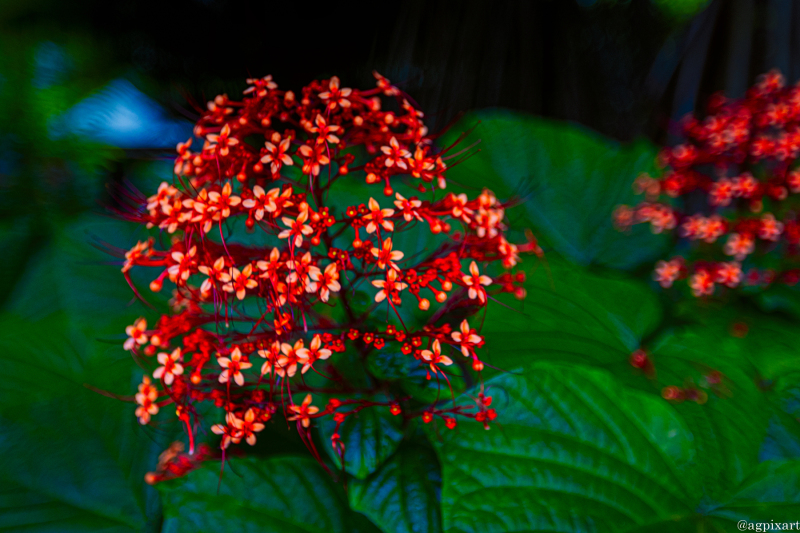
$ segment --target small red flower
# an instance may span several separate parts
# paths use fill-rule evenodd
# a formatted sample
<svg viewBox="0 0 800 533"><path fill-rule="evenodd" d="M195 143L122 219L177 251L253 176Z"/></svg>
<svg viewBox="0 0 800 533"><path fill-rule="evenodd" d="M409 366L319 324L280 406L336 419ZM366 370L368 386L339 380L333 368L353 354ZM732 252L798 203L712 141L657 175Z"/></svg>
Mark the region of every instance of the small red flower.
<svg viewBox="0 0 800 533"><path fill-rule="evenodd" d="M148 337L145 332L147 328L147 323L144 318L140 318L135 321L133 325L126 327L126 333L129 337L124 344L124 350L132 350L137 345L142 345L147 343Z"/></svg>
<svg viewBox="0 0 800 533"><path fill-rule="evenodd" d="M241 436L250 446L255 445L256 441L256 437L255 433L262 431L266 426L262 423L257 421L255 411L250 407L245 413L242 419L233 417L231 421L233 425Z"/></svg>
<svg viewBox="0 0 800 533"><path fill-rule="evenodd" d="M452 365L453 361L447 356L441 354L441 346L438 339L433 341L432 346L432 350L422 350L420 356L421 354L422 359L429 363L430 369L435 373L443 372L436 366L440 364L447 366Z"/></svg>
<svg viewBox="0 0 800 533"><path fill-rule="evenodd" d="M277 363L280 357L281 351L281 343L277 340L270 344L269 349L261 349L257 351L259 356L266 359L261 368L261 374L264 375L270 373Z"/></svg>
<svg viewBox="0 0 800 533"><path fill-rule="evenodd" d="M387 237L383 242L380 249L373 247L371 250L372 255L376 258L376 263L380 269L384 270L388 267L396 270L400 270L394 261L400 261L404 256L404 252L397 250L393 250L392 239Z"/></svg>
<svg viewBox="0 0 800 533"><path fill-rule="evenodd" d="M240 271L233 266L230 271L230 281L223 286L223 291L235 293L237 298L240 300L244 299L248 289L255 289L258 285L257 280L251 278L252 272L252 265L248 264Z"/></svg>
<svg viewBox="0 0 800 533"><path fill-rule="evenodd" d="M465 318L460 325L460 331L452 332L451 337L455 342L460 344L461 350L464 356L467 357L473 353L475 347L482 345L483 341L483 338L477 334L474 330L470 328L467 320Z"/></svg>
<svg viewBox="0 0 800 533"><path fill-rule="evenodd" d="M299 247L302 245L304 236L312 235L313 229L305 223L308 219L308 210L302 210L294 220L288 217L282 217L282 221L289 229L281 231L278 235L278 239L286 239L292 236L294 246Z"/></svg>
<svg viewBox="0 0 800 533"><path fill-rule="evenodd" d="M392 221L387 219L394 214L394 209L381 209L378 203L374 198L369 198L369 213L362 218L368 221L366 228L367 233L374 233L378 227L382 227L385 230L390 232L394 230L394 225Z"/></svg>
<svg viewBox="0 0 800 533"><path fill-rule="evenodd" d="M166 385L170 385L174 382L175 376L182 375L184 370L181 364L182 360L181 348L176 348L172 353L168 354L164 352L158 354L157 359L162 366L158 367L153 373L153 377L156 379L162 379Z"/></svg>
<svg viewBox="0 0 800 533"><path fill-rule="evenodd" d="M690 277L689 285L692 291L695 296L707 296L713 294L714 290L714 283L715 277L709 270L701 269Z"/></svg>
<svg viewBox="0 0 800 533"><path fill-rule="evenodd" d="M322 348L322 343L320 335L315 334L308 348L303 347L297 350L297 361L303 364L301 373L305 373L317 360L326 360L332 355L332 351L326 348Z"/></svg>
<svg viewBox="0 0 800 533"><path fill-rule="evenodd" d="M212 149L219 147L219 154L222 156L226 156L230 153L230 148L238 144L239 140L236 138L231 136L231 128L226 124L221 130L219 134L211 134L207 135L207 139L210 144Z"/></svg>
<svg viewBox="0 0 800 533"><path fill-rule="evenodd" d="M395 305L400 303L399 293L403 290L409 286L405 283L397 281L397 270L391 269L387 272L385 280L376 280L372 281L372 285L380 289L375 297L375 302L381 302L388 297Z"/></svg>
<svg viewBox="0 0 800 533"><path fill-rule="evenodd" d="M135 396L136 403L138 404L135 414L142 425L147 424L150 420L152 415L158 414L159 408L155 403L158 396L158 391L151 383L149 376L144 376L142 382L138 388L138 392Z"/></svg>
<svg viewBox="0 0 800 533"><path fill-rule="evenodd" d="M404 148L400 147L399 143L395 137L391 137L389 146L382 146L381 149L384 154L386 154L385 166L390 168L394 166L403 170L407 169L406 159L410 156L410 152Z"/></svg>
<svg viewBox="0 0 800 533"><path fill-rule="evenodd" d="M319 412L319 409L311 404L312 400L311 394L307 394L301 405L294 404L289 406L289 410L294 413L296 413L286 418L290 421L299 420L304 428L308 428L310 425L310 416Z"/></svg>
<svg viewBox="0 0 800 533"><path fill-rule="evenodd" d="M745 257L753 252L755 248L755 241L751 235L747 234L731 233L725 245L724 250L725 253L734 257L737 261L741 261L745 259Z"/></svg>
<svg viewBox="0 0 800 533"><path fill-rule="evenodd" d="M309 273L309 276L312 281L308 286L308 292L319 292L321 302L328 302L331 292L339 292L341 289L341 285L339 282L339 273L336 263L332 263L327 265L324 271L320 272L318 269L314 272Z"/></svg>
<svg viewBox="0 0 800 533"><path fill-rule="evenodd" d="M332 110L336 109L337 105L346 108L350 107L352 103L348 100L353 90L349 88L339 88L340 82L338 77L334 76L329 81L328 90L319 93L319 98L328 103L328 109Z"/></svg>
<svg viewBox="0 0 800 533"><path fill-rule="evenodd" d="M273 175L277 175L280 171L283 165L289 166L293 166L294 162L288 152L290 147L291 139L287 138L283 139L276 131L271 138L272 142L268 141L265 142L265 147L267 154L259 160L265 164L270 164L270 170Z"/></svg>
<svg viewBox="0 0 800 533"><path fill-rule="evenodd" d="M486 302L486 291L483 287L491 285L492 281L488 276L481 275L475 261L472 261L469 268L470 276L463 276L462 279L463 283L468 287L468 293L470 298L473 299L477 298L482 304Z"/></svg>
<svg viewBox="0 0 800 533"><path fill-rule="evenodd" d="M245 381L244 376L241 371L252 367L252 364L246 361L242 361L242 355L240 350L237 346L231 353L230 358L226 357L220 357L216 360L220 366L225 369L219 374L219 383L227 383L231 381L235 382L238 386L243 386Z"/></svg>
<svg viewBox="0 0 800 533"><path fill-rule="evenodd" d="M654 272L654 278L662 287L667 288L672 287L673 282L679 278L685 267L682 258L675 258L669 261L660 261L656 264L656 268Z"/></svg>
<svg viewBox="0 0 800 533"><path fill-rule="evenodd" d="M286 376L291 377L296 374L298 364L304 362L300 360L300 351L305 346L302 338L293 345L286 343L281 343L281 355L278 360L278 367L275 372L282 377Z"/></svg>
<svg viewBox="0 0 800 533"><path fill-rule="evenodd" d="M211 427L212 432L222 436L220 448L224 450L228 448L231 443L237 444L242 441L243 436L242 432L239 428L240 422L231 411L226 414L226 424L216 424Z"/></svg>

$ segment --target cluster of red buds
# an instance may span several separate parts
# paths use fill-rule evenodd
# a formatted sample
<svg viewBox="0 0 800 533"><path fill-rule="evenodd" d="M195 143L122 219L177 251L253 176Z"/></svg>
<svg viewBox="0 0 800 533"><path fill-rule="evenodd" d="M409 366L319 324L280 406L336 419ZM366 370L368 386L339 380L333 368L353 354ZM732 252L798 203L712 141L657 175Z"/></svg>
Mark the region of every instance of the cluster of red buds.
<svg viewBox="0 0 800 533"><path fill-rule="evenodd" d="M512 204L500 202L488 188L473 195L445 193L447 160L462 155L437 148L411 98L376 72L377 88L363 91L342 87L337 77L313 82L298 93L280 90L270 76L249 80L241 102L222 95L209 102L193 133L202 144L193 152L191 140L178 144L173 183L164 183L148 198L130 191L122 215L162 234L138 243L126 252L122 272L139 298L129 271L136 266L157 270L149 288L157 293L168 280L174 287L169 311L151 326L141 317L128 327L125 347L150 370L139 387L136 414L143 425L169 405L186 428L191 454L202 425L197 406L208 401L222 411L211 431L221 436L221 449L244 441L252 446L268 421L279 416L293 423L313 454L319 459L309 432L314 420L328 416L337 422L331 445L342 455L345 449L338 432L342 422L366 408L382 408L405 418L421 417L426 424L439 417L452 429L458 415L483 422L487 429L496 414L483 394L470 405L421 404L367 371L369 385L360 388L349 380L346 365L358 364L366 369L368 359L384 349L423 367L432 386L450 385L447 367L456 363L460 374L485 368L478 351L485 341L469 317L483 311L494 294L507 292L524 299L524 272L514 271L521 252L540 252L534 240L516 247L505 238L505 209ZM388 199L367 192L376 186Z"/></svg>
<svg viewBox="0 0 800 533"><path fill-rule="evenodd" d="M800 279L800 171L796 162L800 153L800 85L786 87L780 72L773 71L760 77L743 99L730 100L718 93L709 100L706 118L686 117L681 124L686 142L661 151L657 163L667 169L659 179L642 174L635 182L636 193L645 194L645 201L634 207L619 206L614 215L617 226L624 230L637 223L649 223L654 234L672 230L682 242L686 254L656 263L654 278L665 289L678 280L687 279L693 296L711 296L717 287L737 288L743 286L764 287L774 283L796 285Z"/></svg>
<svg viewBox="0 0 800 533"><path fill-rule="evenodd" d="M691 401L701 405L708 401L708 390L712 391L719 397L725 399L734 396L727 384L728 380L727 377L717 370L710 370L701 376L698 384L695 384L693 378L686 378L682 386L671 385L667 386L662 389L662 397L665 399L675 403L680 403L684 401Z"/></svg>
<svg viewBox="0 0 800 533"><path fill-rule="evenodd" d="M693 401L701 405L707 402L708 396L706 390L710 390L723 398L728 398L733 395L726 383L727 379L720 371L698 364L701 373L698 386L692 377L687 377L684 381L683 386L670 385L663 388L661 394L664 399L678 403L685 401ZM629 358L630 365L640 371L650 380L656 380L656 370L652 356L644 349L640 348L634 351Z"/></svg>
<svg viewBox="0 0 800 533"><path fill-rule="evenodd" d="M210 447L204 444L199 445L197 449L190 454L185 453L185 447L182 442L176 441L160 454L155 471L147 473L144 478L146 483L153 485L159 482L177 478L182 476L195 469L204 461L214 457Z"/></svg>

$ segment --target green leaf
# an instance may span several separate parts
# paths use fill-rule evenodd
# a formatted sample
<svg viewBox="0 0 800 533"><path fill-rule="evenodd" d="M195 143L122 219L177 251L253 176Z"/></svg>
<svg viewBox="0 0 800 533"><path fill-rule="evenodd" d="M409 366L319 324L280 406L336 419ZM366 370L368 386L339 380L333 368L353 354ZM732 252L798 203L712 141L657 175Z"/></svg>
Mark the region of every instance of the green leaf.
<svg viewBox="0 0 800 533"><path fill-rule="evenodd" d="M698 471L708 495L717 499L743 480L757 464L761 444L767 433L767 425L776 409L767 396L755 386L756 368L749 358L751 345L746 340L729 335L727 321L684 328L664 335L656 344L652 351L652 356L658 375L658 384L685 387L688 381L702 388L703 376L715 369L723 374L723 388L716 393L712 387L707 388L708 402L702 405L687 401L675 407L689 426L695 437L698 456Z"/></svg>
<svg viewBox="0 0 800 533"><path fill-rule="evenodd" d="M760 291L756 297L756 301L765 311L773 311L780 310L791 314L796 317L800 316L800 292L797 287L790 287L783 284L774 284Z"/></svg>
<svg viewBox="0 0 800 533"><path fill-rule="evenodd" d="M534 361L545 360L577 362L599 366L612 372L621 383L658 395L664 386L703 387L710 398L704 406L688 401L674 407L692 430L696 443L701 484L710 496L721 497L731 487L740 483L757 464L771 418L783 419L778 403L756 387L757 379L769 379L786 388L797 381L798 358L794 343L795 329L791 324L773 317L748 317L750 331L744 339L732 336L730 330L740 313L712 308L701 314L684 313L683 320L701 321L698 325L663 331L656 336L656 328L661 320L660 306L651 290L639 282L596 276L556 259L550 262L550 273L543 266L527 265L528 278L525 284L528 296L521 304L505 299L517 312L491 305L481 333L486 339L486 362L509 372L528 372ZM656 372L649 377L629 364L629 355L641 345L649 350ZM704 378L714 370L724 375L722 388L708 386ZM776 436L786 429L794 433L792 425L776 427Z"/></svg>
<svg viewBox="0 0 800 533"><path fill-rule="evenodd" d="M398 447L403 437L402 419L391 414L388 407L382 406L366 407L356 414L348 416L339 431L341 441L345 446L345 470L360 479L364 479L378 468ZM330 439L337 423L330 417L320 418L320 431L324 441L324 447L339 469L342 463L330 444ZM376 401L384 401L384 398L375 398Z"/></svg>
<svg viewBox="0 0 800 533"><path fill-rule="evenodd" d="M731 497L722 503L703 503L696 514L676 520L667 520L658 524L633 530L629 533L682 533L744 531L764 531L779 530L771 524L788 523L794 524L797 520L797 510L800 506L800 463L796 461L767 461L759 465L740 485L733 488Z"/></svg>
<svg viewBox="0 0 800 533"><path fill-rule="evenodd" d="M28 490L25 486L10 482L4 482L0 491L0 526L14 531L35 531L39 533L79 533L96 530L117 533L133 531L131 528L112 519L89 513L77 506L70 505L56 497L47 496L39 492Z"/></svg>
<svg viewBox="0 0 800 533"><path fill-rule="evenodd" d="M82 339L72 339L67 333L67 319L60 313L35 322L7 313L1 313L0 318L0 350L3 354L5 379L0 382L0 409L4 409L33 403L39 401L47 401L55 396L67 395L81 386L80 375L83 371L82 355L84 355L85 344Z"/></svg>
<svg viewBox="0 0 800 533"><path fill-rule="evenodd" d="M529 366L522 375L503 374L486 382L486 393L494 397L499 422L487 432L480 423L463 421L452 431L442 429L441 438L434 441L443 467L443 500L444 530L453 532L548 531L624 531L638 525L690 514L701 496L691 471L694 452L691 434L666 401L623 388L605 371L575 366L567 367L553 363L538 363ZM458 398L463 404L471 400L467 395Z"/></svg>
<svg viewBox="0 0 800 533"><path fill-rule="evenodd" d="M71 505L57 496L50 496L34 490L30 490L23 485L4 481L0 493L0 527L13 531L29 531L39 533L83 533L89 531L100 531L112 533L125 533L137 530L112 518L105 517L87 511L80 505Z"/></svg>
<svg viewBox="0 0 800 533"><path fill-rule="evenodd" d="M634 526L689 513L699 496L689 468L694 457L691 434L664 400L620 387L608 372L575 366L569 368L553 363L536 363L526 368L524 375L503 374L486 382L486 392L494 397L499 421L489 432L478 422L461 422L455 431L444 431L436 444L443 467L442 497L445 531L623 531Z"/></svg>
<svg viewBox="0 0 800 533"><path fill-rule="evenodd" d="M778 459L800 459L800 425L795 418L777 408L769 422L766 435L760 446L759 455L759 460L762 461Z"/></svg>
<svg viewBox="0 0 800 533"><path fill-rule="evenodd" d="M129 248L143 237L134 225L95 215L85 215L62 225L53 232L47 245L35 257L6 304L5 309L35 321L63 311L72 329L85 335L114 334L124 341L124 326L131 323L140 315L153 313L138 303L130 307L135 298L120 271L122 260L102 250L102 243L111 243L114 247ZM142 294L152 303L165 301L166 295L154 295L148 288L148 274L154 277L155 270L136 272L134 278Z"/></svg>
<svg viewBox="0 0 800 533"><path fill-rule="evenodd" d="M678 22L682 22L697 14L709 4L709 0L652 0L653 4L666 15Z"/></svg>
<svg viewBox="0 0 800 533"><path fill-rule="evenodd" d="M57 531L156 531L159 526L160 505L156 491L144 484L144 474L155 466L158 454L168 445L173 432L140 427L135 418L133 404L110 398L88 389L84 384L117 394L132 395L141 375L121 346L126 325L139 314L126 308L131 294L117 267L102 264L109 257L92 247L87 234L122 227L99 217L90 217L63 226L31 260L0 316L0 346L4 359L4 378L0 383L0 482L4 486L3 501L14 503L0 505L0 525L32 532Z"/></svg>
<svg viewBox="0 0 800 533"><path fill-rule="evenodd" d="M521 302L505 296L501 301L508 306L490 305L481 332L486 341L486 362L508 371L518 368L525 368L534 360L542 359L611 365L621 365L629 374L628 356L639 347L641 340L655 329L661 319L661 309L655 296L645 284L628 279L617 279L590 274L557 258L552 258L546 267L531 260L523 263L527 277L524 285L528 296ZM481 322L470 322L475 328Z"/></svg>
<svg viewBox="0 0 800 533"><path fill-rule="evenodd" d="M372 375L380 379L395 380L405 378L411 370L413 357L397 351L379 350L375 350L368 356L367 363L367 368Z"/></svg>
<svg viewBox="0 0 800 533"><path fill-rule="evenodd" d="M744 531L770 531L779 529L773 528L772 523L794 523L798 520L797 511L800 506L800 461L768 461L762 463L738 486L732 488L730 497L722 503L704 503L698 507L698 512L686 517L674 517L659 523L633 529L628 533L682 533Z"/></svg>
<svg viewBox="0 0 800 533"><path fill-rule="evenodd" d="M265 459L245 458L229 460L220 484L220 464L212 461L182 478L159 484L164 506L164 517L163 533L214 532L304 533L369 532L377 530L366 518L350 510L343 488L311 458L299 456L284 456Z"/></svg>
<svg viewBox="0 0 800 533"><path fill-rule="evenodd" d="M458 146L467 146L478 140L480 152L448 171L448 183L476 190L489 186L500 199L514 195L524 199L524 205L507 211L513 227L520 228L529 223L538 238L564 256L581 265L599 264L616 268L629 269L663 255L668 237L652 235L647 228L638 225L629 233L620 233L613 227L612 214L617 205L635 203L632 183L641 172L653 172L656 149L649 142L641 141L625 146L579 126L547 120L503 110L488 110L469 114L457 124L441 142L442 147L451 144L457 135L474 127L474 131Z"/></svg>
<svg viewBox="0 0 800 533"><path fill-rule="evenodd" d="M781 313L767 313L755 311L739 302L705 301L693 299L680 301L673 314L679 319L696 323L704 329L713 330L720 338L729 339L725 341L736 348L737 353L749 363L751 372L756 372L759 380L769 383L772 389L780 390L800 383L800 353L796 346L797 323Z"/></svg>
<svg viewBox="0 0 800 533"><path fill-rule="evenodd" d="M712 510L708 514L712 516L721 517L731 521L745 520L749 522L781 522L798 520L798 509L800 509L800 462L791 460L783 461L768 461L761 463L755 471L750 474L723 505Z"/></svg>
<svg viewBox="0 0 800 533"><path fill-rule="evenodd" d="M0 525L16 524L32 532L51 531L54 525L45 509L50 509L68 523L79 524L82 531L157 531L159 508L156 493L143 483L144 474L155 465L158 454L167 444L166 435L148 435L136 422L131 405L75 387L69 395L53 397L50 401L3 410L0 417L0 484L5 487L16 487L13 507L0 506Z"/></svg>
<svg viewBox="0 0 800 533"><path fill-rule="evenodd" d="M410 441L402 444L395 454L391 457L374 473L364 480L354 480L349 486L349 497L352 508L366 515L385 532L408 533L435 533L442 530L440 501L441 487L441 473L437 458L433 450L417 442Z"/></svg>
<svg viewBox="0 0 800 533"><path fill-rule="evenodd" d="M400 383L403 393L410 395L416 401L426 405L430 405L440 402L449 402L453 396L463 393L467 387L467 380L471 380L474 373L470 366L456 357L462 357L461 351L450 350L451 358L457 363L447 368L449 383L440 376L430 372L430 367L421 362L415 362L406 376ZM464 367L470 367L465 373Z"/></svg>
<svg viewBox="0 0 800 533"><path fill-rule="evenodd" d="M42 223L32 217L18 217L10 221L0 223L0 245L5 252L6 258L0 266L0 308L6 299L13 291L18 280L22 276L31 257L43 243Z"/></svg>
<svg viewBox="0 0 800 533"><path fill-rule="evenodd" d="M653 355L661 385L682 385L687 378L703 387L704 377L712 368L724 374L724 394L715 393L714 387L705 386L711 398L704 414L713 418L712 424L702 418L695 420L699 439L698 448L700 455L707 453L709 461L699 461L702 468L714 467L707 477L721 492L741 482L758 460L800 457L800 425L797 420L800 392L800 359L796 343L796 324L782 315L761 313L730 303L687 301L680 304L677 314L680 318L691 320L699 324L664 334L656 343ZM734 463L720 462L723 457L729 457Z"/></svg>

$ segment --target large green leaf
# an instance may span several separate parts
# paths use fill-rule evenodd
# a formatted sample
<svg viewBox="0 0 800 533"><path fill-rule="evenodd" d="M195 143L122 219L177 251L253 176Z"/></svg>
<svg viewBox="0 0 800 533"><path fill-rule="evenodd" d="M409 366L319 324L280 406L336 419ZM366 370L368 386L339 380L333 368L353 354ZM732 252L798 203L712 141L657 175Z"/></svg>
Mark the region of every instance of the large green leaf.
<svg viewBox="0 0 800 533"><path fill-rule="evenodd" d="M723 502L703 503L696 514L676 520L672 519L653 525L635 529L630 533L686 533L709 532L762 531L781 530L771 524L795 523L797 519L797 510L800 506L800 461L768 461L762 463L739 485L732 488L730 497Z"/></svg>
<svg viewBox="0 0 800 533"><path fill-rule="evenodd" d="M132 323L138 316L153 312L136 301L120 270L122 260L103 250L104 242L123 249L131 248L138 240L146 237L136 226L98 215L85 215L59 227L51 233L48 244L35 256L6 303L5 309L34 321L62 312L69 322L70 329L88 336L113 334L124 341L124 325ZM141 292L151 303L165 301L165 296L152 294L144 281L154 278L157 272L132 272Z"/></svg>
<svg viewBox="0 0 800 533"><path fill-rule="evenodd" d="M800 459L800 423L797 418L790 415L780 410L779 405L769 422L766 434L761 444L759 451L759 460L763 461L781 459Z"/></svg>
<svg viewBox="0 0 800 533"><path fill-rule="evenodd" d="M691 470L694 457L693 438L685 425L664 400L621 387L608 372L589 368L540 362L527 367L522 375L503 374L486 382L486 392L494 397L500 422L487 432L478 422L463 422L453 431L444 430L435 442L443 468L442 500L445 530L457 532L544 531L622 531L640 525L691 514L701 495ZM459 399L466 403L470 397L464 396Z"/></svg>
<svg viewBox="0 0 800 533"><path fill-rule="evenodd" d="M524 205L507 212L513 226L518 228L528 223L543 242L574 262L584 265L599 264L619 268L631 268L660 256L665 251L666 237L653 235L644 226L637 226L629 233L620 233L613 227L612 214L616 206L635 202L632 184L638 174L653 170L656 148L644 140L625 146L579 126L537 118L524 114L501 110L489 110L470 114L460 121L442 141L443 146L449 145L457 134L475 128L461 144L466 146L478 140L480 152L449 170L448 177L455 187L490 188L502 199L513 195L524 200Z"/></svg>
<svg viewBox="0 0 800 533"><path fill-rule="evenodd" d="M391 414L388 407L382 406L366 407L355 415L350 415L340 427L339 431L341 442L345 445L344 466L346 471L360 479L364 479L378 468L383 461L393 454L400 444L403 437L402 419ZM335 421L329 416L320 421L320 430L324 440L325 448L337 466L341 467L340 459L331 446L330 440L336 425ZM384 397L376 397L375 401L385 401Z"/></svg>
<svg viewBox="0 0 800 533"><path fill-rule="evenodd" d="M768 313L756 311L745 301L708 301L692 299L680 301L671 314L684 322L697 324L706 330L711 331L726 343L725 350L713 350L712 357L716 356L718 351L725 352L733 348L749 365L749 371L766 385L775 390L784 390L800 383L800 350L796 344L797 322L787 315L776 312Z"/></svg>
<svg viewBox="0 0 800 533"><path fill-rule="evenodd" d="M133 405L92 392L83 384L121 394L132 394L141 375L121 348L124 326L132 321L127 306L131 294L117 268L103 264L109 257L91 246L90 235L121 228L107 219L90 217L60 228L31 260L19 284L14 288L0 317L0 349L3 353L5 378L0 384L0 480L5 488L14 489L13 504L0 506L0 524L28 531L153 531L158 529L159 505L157 493L143 483L144 474L155 466L158 453L169 444L170 432L141 428L133 415ZM13 501L4 491L4 501Z"/></svg>
<svg viewBox="0 0 800 533"><path fill-rule="evenodd" d="M144 485L143 476L155 464L158 454L168 443L163 435L146 435L134 419L132 406L120 406L120 402L77 387L67 395L53 397L48 400L0 412L0 482L6 491L13 489L13 505L0 505L0 526L33 532L58 531L158 531L159 506L156 493ZM2 498L10 502L11 495L5 494Z"/></svg>
<svg viewBox="0 0 800 533"><path fill-rule="evenodd" d="M14 487L13 505L0 506L0 524L17 527L33 532L56 531L156 531L158 526L159 506L156 493L143 483L144 474L154 466L158 453L169 444L170 432L146 430L136 422L131 404L103 396L84 387L84 383L121 393L136 389L129 363L117 364L103 346L88 338L77 339L67 331L66 322L55 316L32 323L6 314L0 316L0 349L4 354L6 376L0 389L0 481L4 487Z"/></svg>
<svg viewBox="0 0 800 533"><path fill-rule="evenodd" d="M778 340L770 345L765 344L758 330L752 331L743 339L730 335L727 319L718 320L665 333L653 346L652 356L658 375L658 385L692 386L702 388L706 376L713 371L719 371L724 377L721 386L705 388L709 400L703 406L693 402L685 402L675 407L690 427L695 437L698 455L698 471L708 495L714 498L721 498L745 479L759 462L759 452L766 436L770 419L777 423L783 420L779 406L770 395L758 389L759 365L770 375L783 366L779 361L784 350ZM770 362L770 354L777 356Z"/></svg>
<svg viewBox="0 0 800 533"><path fill-rule="evenodd" d="M164 506L164 533L228 532L325 533L371 531L377 530L366 518L350 510L343 487L339 484L312 459L304 456L277 456L266 459L246 458L230 460L220 482L219 462L211 462L179 479L159 484Z"/></svg>
<svg viewBox="0 0 800 533"><path fill-rule="evenodd" d="M349 486L349 497L352 507L368 516L386 532L409 533L435 533L442 530L440 501L441 485L441 473L436 455L430 447L411 441L402 444L395 454L390 458L374 473L365 480L354 480Z"/></svg>
<svg viewBox="0 0 800 533"><path fill-rule="evenodd" d="M767 311L771 311L780 310L791 314L796 317L800 316L800 292L796 286L790 287L783 284L772 284L774 285L760 291L757 295L755 300L761 307Z"/></svg>
<svg viewBox="0 0 800 533"><path fill-rule="evenodd" d="M749 524L796 519L798 486L800 479L796 458L800 455L800 424L797 417L799 355L796 346L796 326L780 316L745 312L730 306L726 309L711 308L704 314L698 314L703 324L665 335L654 351L653 357L659 370L659 381L678 383L688 375L701 383L709 369L719 370L724 376L722 392L714 387L708 387L709 401L701 406L687 402L676 407L695 436L698 456L697 469L707 498L700 510L702 514L691 524L717 531L735 530L741 520ZM748 325L745 337L732 334L735 323ZM673 531L667 523L663 531ZM790 462L772 459L796 459Z"/></svg>
<svg viewBox="0 0 800 533"><path fill-rule="evenodd" d="M18 217L6 222L0 222L0 245L4 251L6 259L0 266L0 304L0 308L14 289L18 280L24 273L27 263L42 243L43 239L42 223L33 217Z"/></svg>
<svg viewBox="0 0 800 533"><path fill-rule="evenodd" d="M653 332L661 318L661 309L655 296L645 284L628 279L611 278L590 274L557 258L550 258L548 265L541 265L530 259L523 263L527 277L525 284L527 298L521 302L505 297L501 301L509 307L490 304L481 331L486 340L486 361L507 371L529 365L533 360L544 359L598 364L606 367L616 365L630 373L631 369L627 362L631 353L639 347L642 339ZM480 325L480 321L471 322L474 328Z"/></svg>
<svg viewBox="0 0 800 533"><path fill-rule="evenodd" d="M126 523L119 521L114 517L104 516L87 511L80 503L70 504L58 496L50 496L16 483L4 481L0 493L0 527L9 531L28 531L40 533L81 533L89 531L100 531L112 533L126 533L137 530Z"/></svg>
<svg viewBox="0 0 800 533"><path fill-rule="evenodd" d="M507 298L502 301L516 307L517 311L491 305L481 333L486 339L486 361L508 372L528 372L534 361L544 360L590 364L610 371L620 383L658 395L665 386L703 386L706 375L718 370L724 376L722 387L705 389L710 398L703 406L689 401L675 407L689 426L696 442L700 483L709 496L722 498L730 487L738 485L756 465L767 434L768 422L773 419L775 436L797 434L799 429L781 411L778 400L758 389L756 382L761 378L775 380L784 387L796 381L786 377L798 367L798 357L792 341L795 329L790 323L771 317L750 318L750 331L744 339L731 335L731 327L741 314L733 310L712 308L681 313L679 320L690 325L658 330L662 311L652 291L643 284L629 279L615 279L592 274L554 258L549 269L527 262L526 299L520 305ZM640 346L648 349L656 371L649 375L632 367L629 361L630 354ZM772 454L763 457L785 457L786 448L782 447Z"/></svg>
<svg viewBox="0 0 800 533"><path fill-rule="evenodd" d="M760 464L736 489L730 498L722 505L711 510L706 514L725 518L731 521L745 520L749 522L792 521L798 520L798 509L800 509L800 462L791 460L784 461L767 461Z"/></svg>
<svg viewBox="0 0 800 533"><path fill-rule="evenodd" d="M800 412L800 350L796 344L797 325L783 314L754 312L752 308L731 302L682 301L674 314L682 319L689 319L697 324L661 336L654 345L654 357L660 385L680 385L687 378L702 386L705 375L712 369L720 371L724 376L722 391L717 387L708 387L707 392L712 396L702 414L712 417L713 421L698 419L697 435L706 434L706 442L699 440L699 454L708 444L710 457L715 460L730 454L735 464L717 465L719 472L710 472L709 478L722 490L738 484L758 460L800 458L800 424L797 417ZM701 462L702 467L714 466L714 461Z"/></svg>

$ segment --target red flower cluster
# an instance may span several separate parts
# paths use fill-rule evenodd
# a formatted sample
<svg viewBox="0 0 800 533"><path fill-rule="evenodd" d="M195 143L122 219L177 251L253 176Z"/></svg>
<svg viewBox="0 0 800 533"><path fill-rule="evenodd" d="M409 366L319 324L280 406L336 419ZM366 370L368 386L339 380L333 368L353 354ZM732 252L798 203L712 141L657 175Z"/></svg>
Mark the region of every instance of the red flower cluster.
<svg viewBox="0 0 800 533"><path fill-rule="evenodd" d="M625 229L636 223L649 223L653 232L674 231L681 240L688 241L686 256L657 262L653 278L667 289L677 280L687 278L692 294L699 297L713 294L716 287L764 286L777 282L794 285L800 280L800 218L799 214L800 172L796 164L800 151L800 85L785 87L781 74L773 70L760 78L742 100L729 100L718 94L711 98L705 119L687 117L681 125L687 142L661 151L658 162L668 170L658 179L643 175L635 183L637 192L645 194L647 200L635 207L619 206L614 215L618 227Z"/></svg>
<svg viewBox="0 0 800 533"><path fill-rule="evenodd" d="M417 405L383 380L368 374L369 386L362 390L345 378L345 364L366 367L368 359L384 349L413 360L438 381L449 381L446 367L468 361L477 373L485 367L477 351L485 342L466 318L484 309L491 295L507 291L523 299L523 272L512 273L522 251L538 251L534 241L518 247L505 239L505 204L486 189L474 197L444 192L447 149L437 151L418 111L408 96L376 72L377 88L364 91L341 87L337 77L311 83L299 93L279 90L272 78L250 79L242 102L217 95L198 122L193 133L203 144L193 152L191 140L178 146L174 183L163 183L150 198L132 197L126 217L151 228L159 228L170 245L160 250L153 238L138 243L126 253L122 271L136 292L129 270L137 266L158 270L149 288L159 292L167 279L174 285L171 309L150 328L143 317L127 328L126 350L155 359L136 396L138 418L143 425L165 407L172 406L188 432L191 454L200 425L197 406L208 401L224 412L210 429L221 437L221 449L244 441L252 445L269 420L280 415L293 422L315 456L309 430L314 420L328 415L337 422L332 444L341 453L345 452L337 429L349 417L366 408L384 407L394 415L443 419L449 429L455 426L455 415L473 418L487 425L497 415L483 395L472 405ZM358 190L375 185L392 200L382 202ZM366 400L367 393L381 393L380 401ZM326 398L321 406L313 406L314 396ZM384 110L384 95L394 110Z"/></svg>

